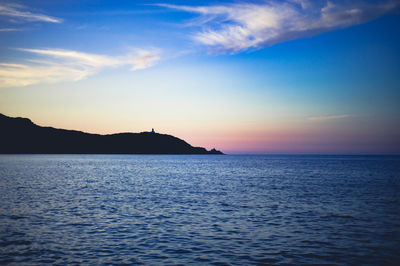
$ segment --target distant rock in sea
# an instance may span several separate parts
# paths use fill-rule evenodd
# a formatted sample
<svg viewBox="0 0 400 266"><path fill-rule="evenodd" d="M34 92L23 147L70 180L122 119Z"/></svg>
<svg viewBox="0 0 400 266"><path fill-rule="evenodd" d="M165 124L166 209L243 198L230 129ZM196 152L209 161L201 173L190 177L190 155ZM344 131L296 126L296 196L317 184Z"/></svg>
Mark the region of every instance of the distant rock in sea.
<svg viewBox="0 0 400 266"><path fill-rule="evenodd" d="M153 129L151 132L133 133L123 133L104 135L86 133L81 131L58 129L50 127L44 127L36 125L30 120L26 118L13 118L0 114L0 153L5 154L214 154L218 155L223 153L214 149L208 151L204 148L200 147L194 147L183 140L170 135L155 133Z"/></svg>

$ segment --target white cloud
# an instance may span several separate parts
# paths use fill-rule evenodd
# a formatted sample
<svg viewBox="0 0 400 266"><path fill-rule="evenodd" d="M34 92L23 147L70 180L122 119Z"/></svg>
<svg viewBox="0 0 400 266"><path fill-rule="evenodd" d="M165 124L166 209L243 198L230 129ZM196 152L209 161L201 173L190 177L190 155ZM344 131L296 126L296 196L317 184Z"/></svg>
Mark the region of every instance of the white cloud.
<svg viewBox="0 0 400 266"><path fill-rule="evenodd" d="M70 50L48 49L17 49L22 51L34 54L42 59L30 59L28 63L23 64L7 63L0 63L0 87L24 86L39 83L52 83L64 81L77 81L99 72L103 69L113 67L130 66L132 71L143 69L153 66L160 58L158 50L136 50L132 53L127 55L114 57L103 55L84 53Z"/></svg>
<svg viewBox="0 0 400 266"><path fill-rule="evenodd" d="M16 4L1 4L0 2L0 16L5 16L26 21L39 21L53 23L61 23L63 19L52 17L47 15L35 13L33 13L29 11L23 10L27 8L26 7Z"/></svg>
<svg viewBox="0 0 400 266"><path fill-rule="evenodd" d="M400 6L399 0L385 0L374 4L363 1L319 1L297 0L289 0L285 1L265 1L261 3L242 3L208 6L185 6L165 4L159 4L159 6L199 14L200 18L193 20L197 23L188 23L189 26L199 25L203 29L192 36L195 41L214 48L214 50L225 52L236 52L252 48L258 48L288 40L311 35L366 22L392 11Z"/></svg>
<svg viewBox="0 0 400 266"><path fill-rule="evenodd" d="M346 114L342 114L344 115L335 115L325 116L321 116L309 117L308 120L313 121L323 121L337 119L341 119L350 117L350 115Z"/></svg>

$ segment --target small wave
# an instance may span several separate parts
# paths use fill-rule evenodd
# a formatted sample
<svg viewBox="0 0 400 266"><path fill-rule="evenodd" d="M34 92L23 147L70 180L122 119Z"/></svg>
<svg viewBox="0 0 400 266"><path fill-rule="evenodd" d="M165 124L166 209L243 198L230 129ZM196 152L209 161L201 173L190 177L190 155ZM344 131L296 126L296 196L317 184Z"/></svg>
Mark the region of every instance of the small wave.
<svg viewBox="0 0 400 266"><path fill-rule="evenodd" d="M354 219L356 218L350 215L337 215L333 214L331 215L321 216L322 219L333 219L337 218L344 219Z"/></svg>
<svg viewBox="0 0 400 266"><path fill-rule="evenodd" d="M195 258L195 261L204 262L209 262L210 260L206 258L200 258L202 257L198 258Z"/></svg>
<svg viewBox="0 0 400 266"><path fill-rule="evenodd" d="M23 219L28 217L16 215L7 215L1 214L0 217L0 219L5 219L18 220Z"/></svg>
<svg viewBox="0 0 400 266"><path fill-rule="evenodd" d="M18 246L25 245L30 245L31 243L30 241L24 240L15 240L11 241L6 241L0 242L0 247L4 247L14 245Z"/></svg>
<svg viewBox="0 0 400 266"><path fill-rule="evenodd" d="M262 265L264 264L277 263L281 260L277 259L271 258L261 258L263 259L256 260L254 261L258 264L262 264Z"/></svg>
<svg viewBox="0 0 400 266"><path fill-rule="evenodd" d="M301 242L306 244L310 244L315 245L313 244L322 245L331 245L331 243L323 241L318 241L314 240L316 241L308 240L302 240Z"/></svg>

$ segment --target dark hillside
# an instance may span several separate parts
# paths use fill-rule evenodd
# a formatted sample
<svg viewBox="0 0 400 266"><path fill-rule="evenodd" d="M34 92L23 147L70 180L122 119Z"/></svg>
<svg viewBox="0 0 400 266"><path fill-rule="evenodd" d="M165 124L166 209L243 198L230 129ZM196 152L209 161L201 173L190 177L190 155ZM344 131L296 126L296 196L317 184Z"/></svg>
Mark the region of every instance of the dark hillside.
<svg viewBox="0 0 400 266"><path fill-rule="evenodd" d="M124 133L105 135L91 134L79 131L58 129L50 127L43 127L36 125L30 120L26 118L13 118L0 114L0 153L8 153L16 154L20 153L35 154L222 154L221 152L214 149L210 151L200 147L193 147L185 141L170 135L147 132L139 133Z"/></svg>

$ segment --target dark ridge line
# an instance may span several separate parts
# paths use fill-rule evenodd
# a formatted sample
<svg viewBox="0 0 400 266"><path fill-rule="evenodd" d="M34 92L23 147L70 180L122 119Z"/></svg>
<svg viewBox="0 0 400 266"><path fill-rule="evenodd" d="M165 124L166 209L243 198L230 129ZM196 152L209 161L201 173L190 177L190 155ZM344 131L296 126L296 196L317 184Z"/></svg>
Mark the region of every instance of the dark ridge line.
<svg viewBox="0 0 400 266"><path fill-rule="evenodd" d="M171 135L151 132L132 133L128 132L102 135L73 130L60 129L52 127L44 127L34 124L30 119L21 117L13 118L0 114L0 154L213 154L218 155L223 153L215 149L207 150L201 147L193 147L185 141Z"/></svg>

